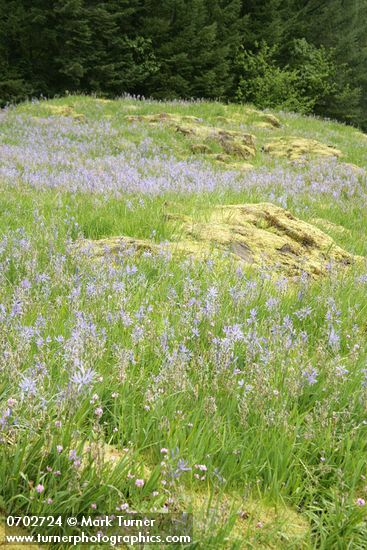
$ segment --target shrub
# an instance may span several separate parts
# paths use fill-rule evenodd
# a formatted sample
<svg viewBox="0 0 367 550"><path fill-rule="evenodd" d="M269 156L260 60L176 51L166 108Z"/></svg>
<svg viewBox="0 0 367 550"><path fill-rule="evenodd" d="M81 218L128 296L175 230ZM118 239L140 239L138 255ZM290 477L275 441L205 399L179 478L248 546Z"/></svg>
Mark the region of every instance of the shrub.
<svg viewBox="0 0 367 550"><path fill-rule="evenodd" d="M282 67L277 61L278 47L269 45L263 42L258 46L258 52L242 50L237 59L240 75L236 98L242 102L251 102L261 108L280 108L305 113L311 113L318 105L322 105L326 98L330 98L340 92L336 83L337 68L333 59L333 50L322 47L318 48L310 44L304 39L293 40L290 58L293 62Z"/></svg>

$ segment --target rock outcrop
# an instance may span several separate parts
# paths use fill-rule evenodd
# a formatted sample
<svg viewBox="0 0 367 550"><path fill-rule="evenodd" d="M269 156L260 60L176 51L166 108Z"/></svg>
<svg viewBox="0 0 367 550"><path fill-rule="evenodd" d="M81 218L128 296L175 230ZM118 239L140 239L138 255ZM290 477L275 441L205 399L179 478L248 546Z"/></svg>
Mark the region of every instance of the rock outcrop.
<svg viewBox="0 0 367 550"><path fill-rule="evenodd" d="M167 217L180 225L180 240L159 245L143 239L136 239L129 237L119 237L83 242L78 245L95 257L103 257L106 253L123 254L126 248L134 248L137 253L156 254L166 252L181 255L192 255L198 258L209 257L213 254L217 257L224 258L231 256L240 262L276 273L282 273L290 278L306 272L315 277L326 273L330 266L345 267L355 262L358 258L339 247L331 237L318 228L295 217L288 211L269 203L224 205L215 207L205 221L195 221L190 218L173 215Z"/></svg>
<svg viewBox="0 0 367 550"><path fill-rule="evenodd" d="M324 144L312 139L296 137L282 137L272 141L269 143L263 146L263 151L275 157L282 157L291 160L297 160L306 157L336 157L338 158L342 156L342 152L338 149L332 146Z"/></svg>
<svg viewBox="0 0 367 550"><path fill-rule="evenodd" d="M207 154L212 151L211 144L219 145L223 152L238 159L247 159L256 155L255 137L251 134L239 131L232 130L206 125L201 118L189 116L172 115L168 113L159 113L150 115L131 115L127 116L127 120L131 122L145 122L151 124L164 124L187 137L191 142L191 148L193 152Z"/></svg>
<svg viewBox="0 0 367 550"><path fill-rule="evenodd" d="M262 116L263 121L272 127L277 128L281 128L282 125L279 119L273 115L269 113L264 113Z"/></svg>
<svg viewBox="0 0 367 550"><path fill-rule="evenodd" d="M47 104L47 111L53 116L62 116L69 117L79 122L85 122L86 118L84 114L76 112L73 106Z"/></svg>

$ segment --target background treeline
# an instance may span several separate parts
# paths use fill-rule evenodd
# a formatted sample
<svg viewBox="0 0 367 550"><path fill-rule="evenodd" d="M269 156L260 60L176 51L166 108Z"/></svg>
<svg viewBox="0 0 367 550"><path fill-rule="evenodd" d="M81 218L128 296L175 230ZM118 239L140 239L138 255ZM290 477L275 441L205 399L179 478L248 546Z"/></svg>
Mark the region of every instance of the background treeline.
<svg viewBox="0 0 367 550"><path fill-rule="evenodd" d="M251 102L260 107L275 107L332 117L367 128L367 0L107 0L0 0L0 105L29 97L52 96L70 91L93 92L110 97L128 93L159 98L213 98L229 101Z"/></svg>

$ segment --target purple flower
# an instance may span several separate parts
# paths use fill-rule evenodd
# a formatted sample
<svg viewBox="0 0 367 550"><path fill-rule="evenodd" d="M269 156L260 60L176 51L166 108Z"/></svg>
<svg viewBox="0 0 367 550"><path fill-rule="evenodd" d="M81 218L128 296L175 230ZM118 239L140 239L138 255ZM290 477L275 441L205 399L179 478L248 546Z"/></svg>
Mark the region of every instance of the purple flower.
<svg viewBox="0 0 367 550"><path fill-rule="evenodd" d="M103 414L103 409L101 407L97 407L99 408L96 408L94 412L97 417L100 418L101 418Z"/></svg>
<svg viewBox="0 0 367 550"><path fill-rule="evenodd" d="M310 385L316 384L318 380L317 381L318 371L314 368L310 368L305 370L304 370L302 374L303 377L307 382Z"/></svg>
<svg viewBox="0 0 367 550"><path fill-rule="evenodd" d="M183 459L179 459L177 463L177 468L173 475L174 475L175 478L177 478L183 473L189 471L191 471L191 469L188 465L188 462Z"/></svg>
<svg viewBox="0 0 367 550"><path fill-rule="evenodd" d="M35 380L29 377L23 376L23 377L20 383L19 382L19 387L23 395L28 394L26 395L32 396L36 395L37 389Z"/></svg>
<svg viewBox="0 0 367 550"><path fill-rule="evenodd" d="M335 330L333 326L331 326L329 333L328 342L329 340L329 345L334 349L339 349L340 343L340 337L336 331Z"/></svg>
<svg viewBox="0 0 367 550"><path fill-rule="evenodd" d="M93 382L94 378L96 375L95 371L93 369L89 368L85 370L84 368L80 368L75 372L71 378L72 382L77 385L78 389L79 390L80 390L85 386L90 386Z"/></svg>

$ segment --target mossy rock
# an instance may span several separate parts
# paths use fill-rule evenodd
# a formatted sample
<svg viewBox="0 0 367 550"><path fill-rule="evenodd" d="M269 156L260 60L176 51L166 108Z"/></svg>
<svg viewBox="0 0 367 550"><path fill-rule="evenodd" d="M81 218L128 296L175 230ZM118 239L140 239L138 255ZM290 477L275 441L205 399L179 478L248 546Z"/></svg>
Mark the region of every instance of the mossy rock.
<svg viewBox="0 0 367 550"><path fill-rule="evenodd" d="M319 276L327 272L329 264L342 267L350 265L355 261L355 257L337 245L331 237L316 227L294 217L290 212L270 203L219 206L214 209L207 222L192 222L184 224L184 231L196 241L211 244L215 243L223 248L229 250L243 261L257 267L265 266L272 271L278 271L290 276L300 275L303 270L314 276Z"/></svg>
<svg viewBox="0 0 367 550"><path fill-rule="evenodd" d="M125 118L130 122L145 122L151 124L164 124L188 138L194 138L201 143L192 143L191 148L194 153L208 154L211 150L210 146L203 142L212 142L216 143L222 148L223 152L237 158L246 159L256 154L255 136L251 134L219 127L209 126L200 118L192 116L173 115L165 112L148 115L130 115Z"/></svg>
<svg viewBox="0 0 367 550"><path fill-rule="evenodd" d="M218 153L220 154L215 154L213 158L215 158L213 159L222 163L227 163L232 162L232 158L231 155L223 153Z"/></svg>
<svg viewBox="0 0 367 550"><path fill-rule="evenodd" d="M281 137L263 146L263 151L275 157L282 157L287 158L290 160L296 160L305 157L336 157L338 158L342 156L342 152L333 146L324 144L312 139L293 137Z"/></svg>
<svg viewBox="0 0 367 550"><path fill-rule="evenodd" d="M255 168L254 167L251 163L247 162L240 161L234 162L231 161L223 165L225 166L227 170L234 170L242 172L245 171L253 170Z"/></svg>
<svg viewBox="0 0 367 550"><path fill-rule="evenodd" d="M86 118L84 114L76 112L72 106L62 106L49 104L48 106L47 104L47 111L53 116L61 116L73 118L75 120L81 122L85 122Z"/></svg>
<svg viewBox="0 0 367 550"><path fill-rule="evenodd" d="M162 113L157 113L145 115L129 115L125 118L130 122L145 122L153 124L164 123L170 124L178 123L185 119L189 118L189 121L193 124L194 120L201 121L195 117L185 117L164 112L160 112Z"/></svg>
<svg viewBox="0 0 367 550"><path fill-rule="evenodd" d="M271 124L267 122L263 121L262 121L254 124L255 127L261 129L269 129L273 130L274 128L275 127Z"/></svg>
<svg viewBox="0 0 367 550"><path fill-rule="evenodd" d="M362 262L363 258L354 256L337 245L331 237L315 226L298 219L288 211L269 203L216 206L205 221L195 221L187 217L172 215L167 217L180 223L180 240L159 245L147 240L128 237L115 237L93 241L81 241L77 246L78 253L82 250L93 258L102 257L108 254L124 254L127 248L134 248L136 253L155 254L163 252L180 256L189 255L199 258L215 256L226 261L230 255L237 261L274 273L280 273L290 277L298 276L304 272L316 277L326 274L332 266L339 268L345 268L356 262Z"/></svg>
<svg viewBox="0 0 367 550"><path fill-rule="evenodd" d="M279 119L273 115L269 113L265 113L261 115L264 122L269 124L272 127L276 128L280 128L283 126L282 125Z"/></svg>
<svg viewBox="0 0 367 550"><path fill-rule="evenodd" d="M201 143L196 143L191 145L191 151L195 154L209 154L211 153L211 149L208 145Z"/></svg>
<svg viewBox="0 0 367 550"><path fill-rule="evenodd" d="M239 158L246 159L255 156L256 152L255 149L237 141L228 141L226 140L222 142L222 146L226 154Z"/></svg>
<svg viewBox="0 0 367 550"><path fill-rule="evenodd" d="M160 244L154 243L150 240L124 236L110 237L97 240L81 240L76 243L75 249L78 254L81 253L87 257L96 258L103 258L109 255L122 255L128 250L133 250L138 255L148 256L154 254L166 254L170 255L175 254L182 256L192 255L198 258L208 256L210 252L207 246L203 243L187 240L172 242L165 242Z"/></svg>

